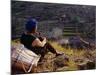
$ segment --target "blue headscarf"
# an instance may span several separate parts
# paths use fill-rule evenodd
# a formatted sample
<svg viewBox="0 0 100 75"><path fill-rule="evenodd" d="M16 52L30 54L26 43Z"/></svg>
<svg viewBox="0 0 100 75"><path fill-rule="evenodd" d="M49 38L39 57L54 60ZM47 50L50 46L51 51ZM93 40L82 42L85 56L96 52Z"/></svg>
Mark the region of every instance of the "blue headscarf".
<svg viewBox="0 0 100 75"><path fill-rule="evenodd" d="M28 31L32 31L33 28L36 28L37 24L37 23L36 19L29 19L25 25L26 30Z"/></svg>

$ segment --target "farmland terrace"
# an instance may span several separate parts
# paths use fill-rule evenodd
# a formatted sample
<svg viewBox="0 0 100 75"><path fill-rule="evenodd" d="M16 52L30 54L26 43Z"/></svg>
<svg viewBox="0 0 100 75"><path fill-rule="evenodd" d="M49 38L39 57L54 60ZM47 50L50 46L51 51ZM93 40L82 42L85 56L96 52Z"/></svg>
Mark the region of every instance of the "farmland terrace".
<svg viewBox="0 0 100 75"><path fill-rule="evenodd" d="M56 35L51 31L55 31L55 27L57 29L58 27L58 32L60 29L60 33L62 30L62 32L61 36L66 37L72 36L76 36L78 34L83 37L87 37L95 39L95 17L96 13L95 12L96 8L95 6L85 5L79 5L63 4L47 3L31 2L26 2L16 1L12 1L12 7L11 5L12 13L11 17L12 19L11 18L12 26L12 39L15 38L17 38L21 36L21 35L25 30L25 26L24 26L26 21L27 21L28 18L33 17L31 18L35 18L37 19L39 23L38 24L38 30L44 34L44 36L48 37L48 38L53 36L51 35Z"/></svg>

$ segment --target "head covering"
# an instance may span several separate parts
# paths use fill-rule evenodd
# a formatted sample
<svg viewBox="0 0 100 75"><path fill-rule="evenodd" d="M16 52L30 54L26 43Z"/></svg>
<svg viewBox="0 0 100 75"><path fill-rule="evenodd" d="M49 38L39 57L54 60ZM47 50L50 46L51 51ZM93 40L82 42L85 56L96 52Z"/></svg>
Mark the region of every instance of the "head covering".
<svg viewBox="0 0 100 75"><path fill-rule="evenodd" d="M32 31L33 28L36 28L37 24L37 23L36 19L30 19L26 22L25 27L27 31Z"/></svg>

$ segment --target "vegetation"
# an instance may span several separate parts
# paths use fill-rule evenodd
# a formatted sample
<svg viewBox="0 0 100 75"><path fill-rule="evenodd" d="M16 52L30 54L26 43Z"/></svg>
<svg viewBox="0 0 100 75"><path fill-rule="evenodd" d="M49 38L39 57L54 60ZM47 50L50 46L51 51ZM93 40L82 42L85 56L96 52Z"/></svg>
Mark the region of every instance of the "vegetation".
<svg viewBox="0 0 100 75"><path fill-rule="evenodd" d="M69 46L66 48L65 48L57 43L58 42L50 41L49 42L58 52L62 52L63 53L67 56L68 60L66 62L65 59L61 59L65 57L63 55L60 59L59 57L55 59L53 54L49 52L49 53L45 55L45 58L43 62L42 63L38 63L40 64L35 68L33 66L32 73L37 72L45 72L60 71L70 71L81 70L91 69L95 69L95 64L96 54L95 50L88 50L80 49L82 50L78 49L74 49ZM18 39L13 41L12 40L12 44L16 44L15 45L20 43ZM90 66L88 65L87 64L88 62L92 62L92 66L93 66L92 68L90 64ZM82 69L80 67L81 64ZM64 64L63 65L63 66L60 65ZM90 67L88 68L87 66L88 66ZM63 64L60 64L61 63Z"/></svg>
<svg viewBox="0 0 100 75"><path fill-rule="evenodd" d="M63 54L65 55L55 58L55 56L51 53L49 52L45 57L42 63L39 63L37 67L33 67L31 72L33 73L36 72L44 72L65 71L84 70L91 69L95 69L96 61L96 52L95 48L90 47L93 46L95 46L96 40L96 27L95 20L96 12L95 14L96 6L84 5L80 5L62 4L48 3L32 2L14 1L12 1L12 7L11 5L12 13L11 17L12 19L12 27L11 25L12 33L12 44L15 45L19 44L20 42L19 38L21 35L25 30L25 24L28 18L34 18L38 20L38 31L44 34L42 35L49 39L50 44L59 52L65 53ZM64 42L61 44L57 42L59 41L57 40L63 40L64 38ZM67 46L66 40L73 42ZM73 45L76 45L78 47L72 47L71 44ZM82 38L80 42L80 40L78 37L80 37ZM80 46L82 46L82 48L77 48ZM84 49L83 46L86 46ZM62 44L63 44L65 45L63 46Z"/></svg>

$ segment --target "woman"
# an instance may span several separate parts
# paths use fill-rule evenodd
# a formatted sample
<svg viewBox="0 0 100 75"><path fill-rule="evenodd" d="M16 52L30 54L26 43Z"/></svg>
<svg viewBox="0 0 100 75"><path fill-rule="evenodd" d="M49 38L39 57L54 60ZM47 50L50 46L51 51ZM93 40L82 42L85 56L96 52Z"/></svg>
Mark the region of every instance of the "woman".
<svg viewBox="0 0 100 75"><path fill-rule="evenodd" d="M24 46L30 50L31 50L37 54L40 54L41 56L40 62L48 51L49 51L56 55L57 56L61 55L61 54L56 52L56 51L47 41L46 37L38 37L36 36L37 32L37 21L34 19L29 19L25 25L26 31L23 35L22 33L21 39L21 43L25 45Z"/></svg>

